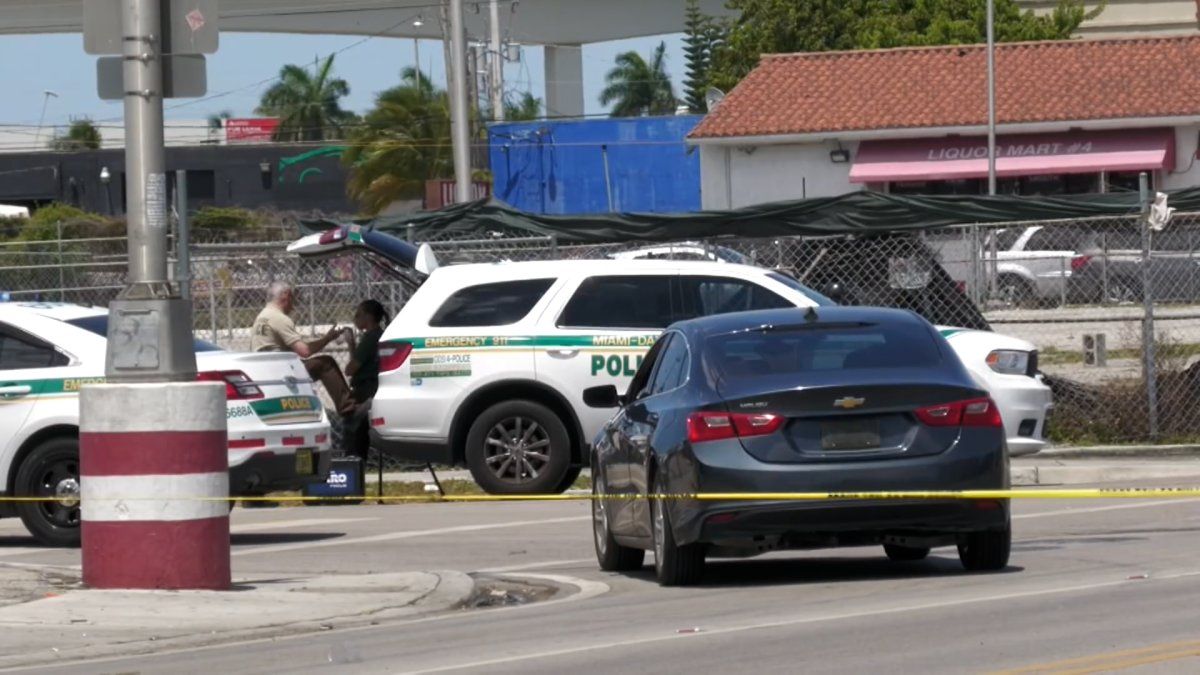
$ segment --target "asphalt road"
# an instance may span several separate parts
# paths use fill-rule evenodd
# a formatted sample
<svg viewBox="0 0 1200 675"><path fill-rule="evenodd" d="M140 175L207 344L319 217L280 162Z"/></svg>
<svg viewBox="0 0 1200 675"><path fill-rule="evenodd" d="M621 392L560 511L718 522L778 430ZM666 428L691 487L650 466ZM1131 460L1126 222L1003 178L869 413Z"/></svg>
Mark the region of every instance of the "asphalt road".
<svg viewBox="0 0 1200 675"><path fill-rule="evenodd" d="M702 588L660 589L648 569L629 576L600 573L592 558L587 503L463 504L235 510L234 574L395 571L425 569L504 570L513 575L549 575L583 590L556 600L510 608L462 610L421 620L136 658L85 663L55 672L103 673L432 672L500 673L735 672L997 672L1090 672L1126 668L1134 672L1198 672L1200 664L1200 501L1024 501L1015 505L1013 566L997 574L964 574L952 549L938 549L927 562L891 563L875 548L773 555L748 560L715 562ZM78 552L35 550L13 522L0 522L0 562L78 565Z"/></svg>

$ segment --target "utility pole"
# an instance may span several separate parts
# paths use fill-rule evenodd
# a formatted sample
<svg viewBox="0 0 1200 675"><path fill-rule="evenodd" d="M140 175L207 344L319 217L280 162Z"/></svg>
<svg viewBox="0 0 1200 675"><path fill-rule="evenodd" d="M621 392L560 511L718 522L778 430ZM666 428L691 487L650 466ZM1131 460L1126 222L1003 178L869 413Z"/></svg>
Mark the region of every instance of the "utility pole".
<svg viewBox="0 0 1200 675"><path fill-rule="evenodd" d="M168 275L168 203L163 132L163 53L169 50L169 27L163 24L163 5L169 0L122 0L124 105L128 250L128 283L110 307L106 376L112 380L137 381L193 381L196 370L191 334L191 306L179 296Z"/></svg>
<svg viewBox="0 0 1200 675"><path fill-rule="evenodd" d="M42 108L35 137L35 145L40 144L40 136L43 127L49 99L52 97L57 98L58 94L50 90L45 90Z"/></svg>
<svg viewBox="0 0 1200 675"><path fill-rule="evenodd" d="M996 195L996 124L995 75L994 0L987 0L986 35L987 66L988 146L988 195Z"/></svg>
<svg viewBox="0 0 1200 675"><path fill-rule="evenodd" d="M505 120L503 85L503 74L504 56L502 52L501 35L499 20L498 0L490 0L490 55L491 59L490 80L491 103L493 120L500 121Z"/></svg>

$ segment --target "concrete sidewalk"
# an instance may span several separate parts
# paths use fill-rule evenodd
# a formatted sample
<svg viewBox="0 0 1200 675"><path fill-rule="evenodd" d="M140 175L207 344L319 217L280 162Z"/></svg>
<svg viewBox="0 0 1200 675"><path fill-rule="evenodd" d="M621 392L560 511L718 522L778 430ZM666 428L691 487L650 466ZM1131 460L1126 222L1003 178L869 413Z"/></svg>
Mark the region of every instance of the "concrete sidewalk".
<svg viewBox="0 0 1200 675"><path fill-rule="evenodd" d="M473 579L464 573L448 571L385 574L269 578L265 576L236 580L233 592L85 590L79 587L78 570L0 565L0 621L0 668L28 665L50 666L57 662L117 655L129 655L180 648L341 628L452 609L464 605L476 591Z"/></svg>

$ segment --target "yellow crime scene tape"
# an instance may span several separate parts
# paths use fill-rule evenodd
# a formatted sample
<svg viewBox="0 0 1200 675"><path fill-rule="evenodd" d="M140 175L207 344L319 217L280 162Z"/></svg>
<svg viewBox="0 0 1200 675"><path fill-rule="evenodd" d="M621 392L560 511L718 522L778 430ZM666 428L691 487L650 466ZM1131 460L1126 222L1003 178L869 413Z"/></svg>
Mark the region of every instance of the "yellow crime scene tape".
<svg viewBox="0 0 1200 675"><path fill-rule="evenodd" d="M230 497L199 496L105 497L102 501L174 501L308 503L333 503L351 501L371 501L379 503L438 502L521 502L653 499L704 501L838 501L861 500L999 500L1026 499L1056 500L1089 499L1200 498L1200 487L1128 487L1122 488L1048 489L1006 489L951 491L886 491L818 492L706 493L682 493L643 495L623 493L613 494L574 493L552 494L506 495L469 494L383 495L307 496L294 495ZM52 496L0 496L0 503L65 502L65 498Z"/></svg>

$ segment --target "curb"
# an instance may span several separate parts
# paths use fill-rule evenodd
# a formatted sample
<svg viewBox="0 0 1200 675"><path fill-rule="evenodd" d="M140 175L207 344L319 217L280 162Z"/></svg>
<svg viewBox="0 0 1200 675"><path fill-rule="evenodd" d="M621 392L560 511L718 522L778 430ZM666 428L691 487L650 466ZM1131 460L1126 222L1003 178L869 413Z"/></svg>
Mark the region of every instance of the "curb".
<svg viewBox="0 0 1200 675"><path fill-rule="evenodd" d="M1116 445L1094 446L1067 446L1047 447L1036 453L1023 457L1036 458L1086 459L1154 457L1192 457L1200 460L1200 445L1192 444L1171 444L1167 445Z"/></svg>
<svg viewBox="0 0 1200 675"><path fill-rule="evenodd" d="M9 652L0 658L0 669L37 666L49 668L97 659L138 657L166 651L209 647L218 645L379 624L393 619L409 619L464 607L476 592L474 579L463 572L439 570L419 574L436 579L434 587L406 602L395 604L383 600L373 606L363 606L349 614L340 608L329 616L317 617L310 616L290 622L264 623L252 626L231 626L226 630L211 630L158 638L141 626L125 628L125 637L118 638L92 634L91 644L63 645L48 649L43 645L27 645L25 653L12 653L12 645L5 645ZM96 605L96 598L118 594L135 594L146 599L146 606L153 604L153 596L178 598L186 593L204 593L212 598L212 606L207 610L217 614L228 611L228 604L243 601L249 606L270 598L256 597L253 590L180 592L140 591L78 590L63 594L55 599L62 604L62 621L56 625L9 618L0 622L0 639L6 636L12 639L19 630L51 631L64 635L75 633L74 624L81 632L88 626L70 618L71 595ZM294 582L300 586L291 592L314 591L314 601L320 599L318 593L387 593L387 588L373 589L365 578L376 575L325 575ZM253 581L235 580L235 587L257 584L264 590L270 590L275 581L265 578ZM104 611L106 622L122 619ZM9 608L30 607L29 602Z"/></svg>

